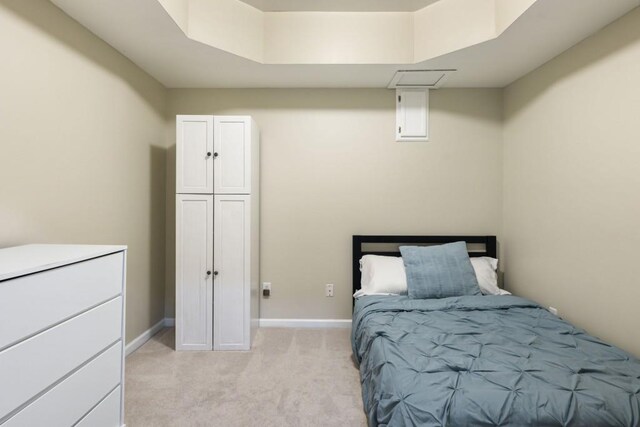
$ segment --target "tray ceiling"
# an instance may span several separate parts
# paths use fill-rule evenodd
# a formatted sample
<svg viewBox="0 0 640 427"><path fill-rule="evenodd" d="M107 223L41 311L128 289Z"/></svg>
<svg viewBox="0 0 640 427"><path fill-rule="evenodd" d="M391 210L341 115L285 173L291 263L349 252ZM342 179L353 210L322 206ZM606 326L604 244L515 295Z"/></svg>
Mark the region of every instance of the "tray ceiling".
<svg viewBox="0 0 640 427"><path fill-rule="evenodd" d="M640 4L640 0L562 0L440 0L416 12L373 13L335 12L292 12L284 13L262 12L238 0L50 0L68 14L169 88L240 88L387 87L397 70L426 69L457 69L443 87L504 87L600 29ZM480 3L521 7L516 13L500 14L501 9L485 10L483 16L459 5L478 7ZM446 26L440 18L447 4L455 6L448 10L464 15L454 15ZM414 25L421 16L433 25ZM222 19L215 25L202 18ZM221 10L220 5L234 6Z"/></svg>

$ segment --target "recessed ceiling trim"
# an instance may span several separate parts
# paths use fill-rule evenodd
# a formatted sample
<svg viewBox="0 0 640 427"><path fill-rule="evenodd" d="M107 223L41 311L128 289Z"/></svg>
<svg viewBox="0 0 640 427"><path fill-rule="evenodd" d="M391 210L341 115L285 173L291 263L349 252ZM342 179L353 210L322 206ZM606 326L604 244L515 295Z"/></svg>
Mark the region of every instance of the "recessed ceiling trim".
<svg viewBox="0 0 640 427"><path fill-rule="evenodd" d="M290 12L301 11L324 12L414 12L440 0L333 0L240 0L264 12Z"/></svg>

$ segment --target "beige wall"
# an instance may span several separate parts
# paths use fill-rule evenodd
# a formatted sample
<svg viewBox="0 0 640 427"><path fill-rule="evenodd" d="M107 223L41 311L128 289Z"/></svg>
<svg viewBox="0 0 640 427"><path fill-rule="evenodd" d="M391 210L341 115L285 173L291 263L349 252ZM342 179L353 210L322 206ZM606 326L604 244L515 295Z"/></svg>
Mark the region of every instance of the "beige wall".
<svg viewBox="0 0 640 427"><path fill-rule="evenodd" d="M132 339L164 316L164 277L165 169L166 161L164 107L166 91L162 86L105 43L94 36L46 0L1 0L0 5L0 52L2 56L0 68L0 247L36 242L123 244L129 245L127 296L127 339Z"/></svg>
<svg viewBox="0 0 640 427"><path fill-rule="evenodd" d="M37 242L120 243L129 245L127 331L130 340L162 318L166 277L166 315L174 315L174 114L251 114L257 119L262 131L262 280L273 282L273 296L262 303L262 318L349 318L351 311L350 235L366 233L447 234L499 234L508 289L556 308L569 320L639 355L635 326L640 322L637 250L640 245L640 172L640 126L640 9L634 12L503 90L434 90L431 100L431 141L427 143L395 143L394 93L387 90L165 90L159 83L44 0L0 0L0 118L0 246ZM324 283L336 284L336 297L324 298Z"/></svg>
<svg viewBox="0 0 640 427"><path fill-rule="evenodd" d="M558 308L562 316L592 333L640 355L640 341L638 337L640 289L640 126L640 9L637 9L507 88L505 92L504 163L504 231L502 241L507 288L519 294Z"/></svg>
<svg viewBox="0 0 640 427"><path fill-rule="evenodd" d="M262 129L261 280L273 282L272 298L262 300L261 318L351 318L351 235L356 234L429 234L466 233L493 234L499 231L501 210L501 91L489 89L473 90L437 90L431 94L431 142L395 143L395 92L384 89L334 90L169 90L169 117L179 114L251 114ZM173 205L175 148L171 148L168 162L167 207L167 315L172 317L174 308L173 236L175 231ZM324 297L325 283L335 283L335 298ZM175 121L170 119L167 132L175 145Z"/></svg>

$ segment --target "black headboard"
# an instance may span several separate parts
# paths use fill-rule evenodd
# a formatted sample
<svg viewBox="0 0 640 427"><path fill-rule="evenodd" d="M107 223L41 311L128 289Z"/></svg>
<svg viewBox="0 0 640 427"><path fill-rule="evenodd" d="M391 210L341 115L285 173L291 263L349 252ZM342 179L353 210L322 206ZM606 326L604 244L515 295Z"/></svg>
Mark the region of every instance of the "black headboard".
<svg viewBox="0 0 640 427"><path fill-rule="evenodd" d="M496 236L400 236L396 235L392 236L386 235L353 235L352 259L353 279L353 294L360 288L361 276L359 261L363 255L374 255L401 256L400 252L396 251L381 251L363 250L363 244L428 245L450 243L460 241L464 241L469 245L483 245L484 249L477 250L473 247L469 252L469 256L474 257L486 256L497 258L497 249Z"/></svg>

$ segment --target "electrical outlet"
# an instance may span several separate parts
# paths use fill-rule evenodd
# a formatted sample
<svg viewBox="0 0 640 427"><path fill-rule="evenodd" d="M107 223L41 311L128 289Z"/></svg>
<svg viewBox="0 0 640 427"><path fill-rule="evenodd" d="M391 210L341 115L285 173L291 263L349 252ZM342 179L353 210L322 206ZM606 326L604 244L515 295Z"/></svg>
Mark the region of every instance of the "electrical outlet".
<svg viewBox="0 0 640 427"><path fill-rule="evenodd" d="M332 284L326 284L325 287L325 296L328 297L333 297L334 295L334 285Z"/></svg>
<svg viewBox="0 0 640 427"><path fill-rule="evenodd" d="M557 316L558 316L558 309L554 307L550 307L552 306L548 307L548 311Z"/></svg>
<svg viewBox="0 0 640 427"><path fill-rule="evenodd" d="M271 292L271 283L269 282L263 282L262 285L262 293L264 297L269 297Z"/></svg>

